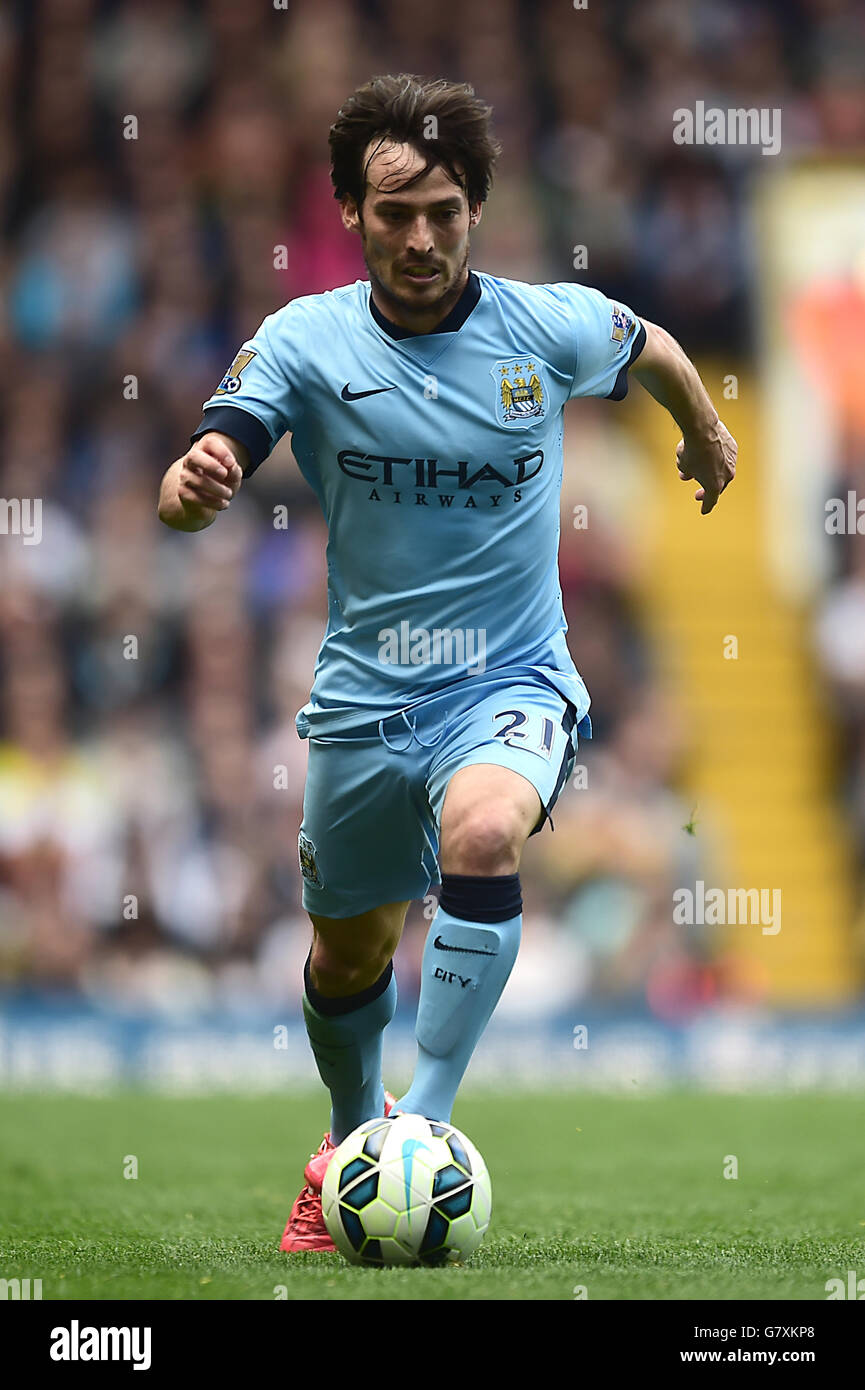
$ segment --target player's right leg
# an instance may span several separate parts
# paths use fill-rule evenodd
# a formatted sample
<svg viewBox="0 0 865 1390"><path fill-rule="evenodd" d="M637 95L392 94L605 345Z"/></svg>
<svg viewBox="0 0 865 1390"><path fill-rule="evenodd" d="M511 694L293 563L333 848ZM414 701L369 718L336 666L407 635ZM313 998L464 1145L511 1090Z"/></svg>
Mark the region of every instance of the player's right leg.
<svg viewBox="0 0 865 1390"><path fill-rule="evenodd" d="M381 1077L383 1032L396 1006L396 988L391 960L403 928L408 901L389 904L349 918L333 919L311 914L314 941L305 967L303 1008L307 1032L318 1070L331 1098L331 1128L304 1170L304 1185L293 1206L281 1242L281 1251L334 1250L322 1216L321 1191L327 1167L338 1143L365 1120L387 1113L393 1098L385 1094Z"/></svg>
<svg viewBox="0 0 865 1390"><path fill-rule="evenodd" d="M299 851L304 884L303 901L313 923L313 944L305 967L303 1008L311 1049L331 1099L331 1131L305 1169L306 1184L293 1208L280 1248L286 1250L333 1249L321 1215L320 1187L335 1145L363 1121L386 1112L381 1074L382 1034L394 1011L397 997L391 959L400 938L409 901L424 894L435 870L435 834L425 790L424 771L410 751L391 747L376 737L311 743Z"/></svg>
<svg viewBox="0 0 865 1390"><path fill-rule="evenodd" d="M391 960L402 933L408 901L392 903L346 919L331 919L312 914L313 944L305 967L303 1008L309 1040L321 1078L331 1097L331 1139L335 1146L362 1122L384 1113L384 1095L381 1072L383 1030L394 1014L397 993Z"/></svg>

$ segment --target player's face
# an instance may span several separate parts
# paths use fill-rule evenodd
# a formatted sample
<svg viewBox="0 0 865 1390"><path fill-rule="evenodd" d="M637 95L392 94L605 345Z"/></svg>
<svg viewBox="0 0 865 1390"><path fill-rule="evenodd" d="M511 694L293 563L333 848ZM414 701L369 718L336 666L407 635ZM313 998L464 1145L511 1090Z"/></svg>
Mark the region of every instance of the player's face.
<svg viewBox="0 0 865 1390"><path fill-rule="evenodd" d="M430 331L450 310L466 286L470 229L479 221L481 208L470 209L466 195L441 166L433 166L425 176L408 187L401 186L425 166L425 159L409 145L387 144L375 153L369 165L366 192L361 209L348 197L341 208L345 226L360 233L374 298L381 311L394 322L419 332Z"/></svg>

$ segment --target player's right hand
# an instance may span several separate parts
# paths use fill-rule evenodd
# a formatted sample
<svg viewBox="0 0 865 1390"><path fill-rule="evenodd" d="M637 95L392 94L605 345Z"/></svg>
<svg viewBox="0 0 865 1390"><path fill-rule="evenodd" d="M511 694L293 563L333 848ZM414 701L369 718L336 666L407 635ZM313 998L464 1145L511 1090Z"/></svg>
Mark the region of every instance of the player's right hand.
<svg viewBox="0 0 865 1390"><path fill-rule="evenodd" d="M202 509L217 512L226 510L241 486L242 470L231 450L217 434L209 433L200 438L181 459L177 483L177 495L187 513L196 517Z"/></svg>

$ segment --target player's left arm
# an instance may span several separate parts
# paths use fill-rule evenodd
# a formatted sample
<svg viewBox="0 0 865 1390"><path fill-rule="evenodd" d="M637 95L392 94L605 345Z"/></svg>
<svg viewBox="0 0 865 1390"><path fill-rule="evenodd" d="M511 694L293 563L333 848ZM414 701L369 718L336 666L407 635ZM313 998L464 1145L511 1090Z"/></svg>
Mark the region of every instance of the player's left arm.
<svg viewBox="0 0 865 1390"><path fill-rule="evenodd" d="M677 461L681 480L696 479L701 485L694 498L702 503L701 513L706 514L714 508L721 494L735 476L737 443L720 419L695 367L676 340L658 325L642 320L646 333L645 345L630 371L660 404L666 408L681 428L683 437L677 448Z"/></svg>

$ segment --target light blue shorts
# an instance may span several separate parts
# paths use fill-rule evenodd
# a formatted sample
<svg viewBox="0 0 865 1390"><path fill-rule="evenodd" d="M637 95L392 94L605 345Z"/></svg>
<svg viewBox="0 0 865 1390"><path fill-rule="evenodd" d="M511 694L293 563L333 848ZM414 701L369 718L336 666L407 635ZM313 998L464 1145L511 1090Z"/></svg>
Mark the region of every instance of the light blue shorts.
<svg viewBox="0 0 865 1390"><path fill-rule="evenodd" d="M541 829L572 772L578 747L578 733L592 737L588 715L577 725L575 706L543 679L485 681L481 692L470 684L437 695L401 713L332 738L311 737L299 849L304 909L319 915L338 918L353 916L387 903L423 898L440 877L437 859L442 808L448 783L456 771L472 764L496 764L517 771L537 789L542 808L534 833Z"/></svg>

